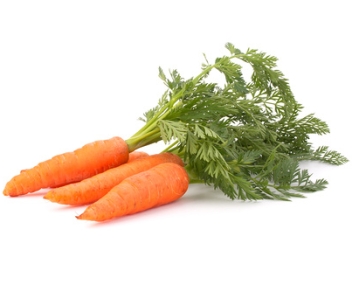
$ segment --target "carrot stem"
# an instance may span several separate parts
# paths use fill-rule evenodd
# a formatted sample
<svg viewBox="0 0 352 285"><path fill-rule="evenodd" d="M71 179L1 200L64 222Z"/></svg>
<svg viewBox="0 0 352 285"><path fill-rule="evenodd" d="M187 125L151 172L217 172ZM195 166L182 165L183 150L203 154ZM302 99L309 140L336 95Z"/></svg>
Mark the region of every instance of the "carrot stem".
<svg viewBox="0 0 352 285"><path fill-rule="evenodd" d="M142 147L150 144L155 143L161 140L160 130L161 129L157 128L147 133L141 133L143 134L133 136L125 141L127 143L129 151L131 152Z"/></svg>

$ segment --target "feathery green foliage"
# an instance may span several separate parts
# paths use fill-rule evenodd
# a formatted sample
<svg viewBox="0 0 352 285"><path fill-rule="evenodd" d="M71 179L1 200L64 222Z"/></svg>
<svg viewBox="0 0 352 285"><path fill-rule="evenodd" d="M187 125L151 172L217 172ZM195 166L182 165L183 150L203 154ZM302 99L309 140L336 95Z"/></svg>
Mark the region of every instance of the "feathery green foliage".
<svg viewBox="0 0 352 285"><path fill-rule="evenodd" d="M206 60L199 75L186 80L175 70L171 71L168 77L160 67L159 76L168 89L160 99L157 106L145 113L142 119L146 124L127 141L131 151L148 144L161 140L170 145L165 151L171 151L181 156L185 162L190 177L195 181L200 181L220 189L231 199L273 199L288 200L292 197L302 197L302 193L323 190L328 182L323 179L311 181L311 176L307 170L301 170L298 162L302 160L316 160L336 165L340 165L349 161L343 155L324 146L314 149L309 141L309 135L314 134L322 135L330 132L327 124L311 114L301 118L299 116L303 108L295 99L288 83L282 72L276 69L277 58L250 48L244 53L228 42L226 47L230 54L217 58L212 65ZM219 83L207 82L208 76L212 70L216 70L224 75L225 83L222 87ZM242 67L238 61L248 65L252 68L251 82L246 82L242 73Z"/></svg>

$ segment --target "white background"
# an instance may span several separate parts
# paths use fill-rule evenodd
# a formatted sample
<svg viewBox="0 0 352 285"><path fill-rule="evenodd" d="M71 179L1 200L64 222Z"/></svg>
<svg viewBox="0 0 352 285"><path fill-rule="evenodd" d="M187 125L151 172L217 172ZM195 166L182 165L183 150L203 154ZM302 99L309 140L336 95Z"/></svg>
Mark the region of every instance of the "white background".
<svg viewBox="0 0 352 285"><path fill-rule="evenodd" d="M156 104L165 87L158 77L158 67L177 69L185 78L198 74L205 52L210 60L225 54L224 43L231 42L241 49L255 48L279 58L279 68L289 80L297 100L305 106L304 115L313 112L330 125L331 133L322 137L311 137L314 145L327 145L352 159L349 135L351 120L351 49L350 30L352 26L349 1L190 1L86 1L0 1L0 184L4 187L7 181L21 170L60 153L73 150L89 142L118 135L126 139L141 127L138 117ZM351 163L339 167L306 162L314 178L326 178L330 182L327 189L290 202L267 201L251 202L230 201L222 193L203 186L192 186L183 198L173 204L109 222L99 224L76 220L75 216L83 211L84 207L67 207L51 203L42 199L43 192L18 198L0 197L0 284L82 284L88 282L95 284L272 284L352 284L351 270L352 260L351 208L352 192L350 183ZM163 147L155 144L147 150L158 153Z"/></svg>

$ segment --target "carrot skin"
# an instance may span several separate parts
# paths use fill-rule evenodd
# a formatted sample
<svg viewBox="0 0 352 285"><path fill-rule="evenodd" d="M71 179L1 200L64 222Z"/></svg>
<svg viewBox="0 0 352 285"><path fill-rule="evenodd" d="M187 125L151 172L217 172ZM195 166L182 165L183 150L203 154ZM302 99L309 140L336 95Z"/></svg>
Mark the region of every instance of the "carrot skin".
<svg viewBox="0 0 352 285"><path fill-rule="evenodd" d="M30 169L25 169L11 179L6 185L3 194L9 196L18 196L37 191L43 188L54 187L80 181L109 169L127 162L129 155L128 147L125 141L119 137L114 137L107 140L101 140L90 143L74 151L57 155L48 160L42 162Z"/></svg>
<svg viewBox="0 0 352 285"><path fill-rule="evenodd" d="M139 151L134 151L130 153L129 156L128 162L132 162L134 160L144 157L149 156L149 154L145 152Z"/></svg>
<svg viewBox="0 0 352 285"><path fill-rule="evenodd" d="M52 189L45 194L44 198L53 202L69 205L83 205L92 203L98 200L111 190L115 186L128 177L151 168L161 163L170 162L183 166L183 162L181 158L174 154L170 153L161 153L136 159L132 161L106 171L76 183L74 183L61 187Z"/></svg>
<svg viewBox="0 0 352 285"><path fill-rule="evenodd" d="M162 163L148 170L129 177L110 190L107 194L96 202L87 207L85 211L80 215L75 218L85 220L97 221L101 222L115 218L140 212L175 201L183 196L188 189L189 181L187 173L183 167L174 163Z"/></svg>

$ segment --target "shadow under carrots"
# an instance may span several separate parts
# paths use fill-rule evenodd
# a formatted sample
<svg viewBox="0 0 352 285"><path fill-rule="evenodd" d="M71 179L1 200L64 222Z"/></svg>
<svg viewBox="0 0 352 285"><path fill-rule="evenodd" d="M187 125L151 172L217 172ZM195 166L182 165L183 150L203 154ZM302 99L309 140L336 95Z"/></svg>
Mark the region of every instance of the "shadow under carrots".
<svg viewBox="0 0 352 285"><path fill-rule="evenodd" d="M184 196L180 199L181 202L186 204L189 203L213 203L220 204L218 203L229 204L242 204L255 203L250 201L232 200L224 194L221 190L217 189L214 189L213 187L202 184L194 184L190 185L188 190Z"/></svg>

